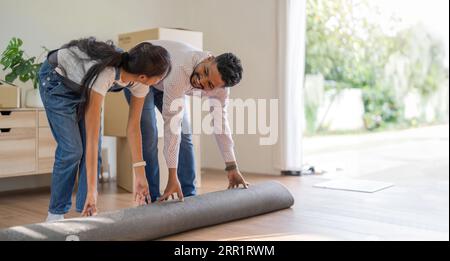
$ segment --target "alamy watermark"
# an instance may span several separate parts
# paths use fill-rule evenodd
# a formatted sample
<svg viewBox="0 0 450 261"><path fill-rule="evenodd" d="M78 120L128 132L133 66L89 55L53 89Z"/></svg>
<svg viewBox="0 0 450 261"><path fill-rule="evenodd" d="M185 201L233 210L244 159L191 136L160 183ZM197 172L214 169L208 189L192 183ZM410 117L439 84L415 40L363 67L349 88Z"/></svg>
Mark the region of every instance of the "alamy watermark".
<svg viewBox="0 0 450 261"><path fill-rule="evenodd" d="M80 241L80 240L79 236L75 235L69 235L67 236L65 241Z"/></svg>
<svg viewBox="0 0 450 261"><path fill-rule="evenodd" d="M189 133L196 135L202 134L227 135L239 134L260 135L259 145L268 146L276 144L278 141L279 129L279 103L278 99L229 99L222 101L216 98L202 99L199 91L195 91L191 101L192 105L192 117L190 121L183 120L183 117L191 117L188 113L185 99L175 99L167 108L173 116L170 122L164 122L170 126L170 130L173 134L181 132L180 123L189 122L190 128L183 128L183 132L189 131ZM183 106L186 109L182 110Z"/></svg>

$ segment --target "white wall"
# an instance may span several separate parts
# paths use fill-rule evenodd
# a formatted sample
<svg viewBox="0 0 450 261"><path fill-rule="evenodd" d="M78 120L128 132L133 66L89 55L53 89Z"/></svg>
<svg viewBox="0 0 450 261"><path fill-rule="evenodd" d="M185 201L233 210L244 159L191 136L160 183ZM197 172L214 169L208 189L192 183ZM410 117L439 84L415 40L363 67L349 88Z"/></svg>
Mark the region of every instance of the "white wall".
<svg viewBox="0 0 450 261"><path fill-rule="evenodd" d="M204 48L218 54L231 51L241 58L244 68L244 78L238 86L233 87L231 93L232 98L241 98L245 100L249 98L265 99L278 98L277 87L277 0L182 0L188 3L186 7L188 18L183 25L189 28L204 32ZM242 171L267 174L278 174L279 170L273 168L274 158L274 146L265 147L259 146L259 135L234 135L237 160ZM213 137L202 135L202 167L207 168L224 168L224 164Z"/></svg>
<svg viewBox="0 0 450 261"><path fill-rule="evenodd" d="M42 52L41 45L51 49L56 48L70 40L88 36L95 36L102 40L113 40L117 43L117 37L120 33L161 26L181 26L182 22L177 22L181 16L179 12L172 12L173 3L182 1L158 0L97 0L93 1L85 0L74 1L68 0L41 0L37 1L23 0L1 0L0 5L2 12L0 19L0 46L3 50L9 39L15 36L24 40L24 47L29 55L38 56ZM0 76L5 75L0 71ZM179 7L179 11L184 10Z"/></svg>
<svg viewBox="0 0 450 261"><path fill-rule="evenodd" d="M121 33L156 27L168 27L185 28L204 32L204 48L218 54L228 51L234 52L242 59L244 67L244 78L241 84L232 89L232 97L246 98L277 98L277 0L94 0L80 0L76 1L62 0L1 0L0 5L2 12L0 16L0 47L4 48L11 37L16 36L23 39L28 53L37 57L41 52L40 45L50 49L58 47L69 40L87 36L95 36L102 40L112 39L117 42L117 35ZM235 139L237 157L241 170L259 173L280 173L273 167L274 157L274 147L262 147L258 145L259 135L237 135ZM202 142L202 162L204 168L224 168L218 149L212 137L203 137ZM0 78L5 75L0 71Z"/></svg>

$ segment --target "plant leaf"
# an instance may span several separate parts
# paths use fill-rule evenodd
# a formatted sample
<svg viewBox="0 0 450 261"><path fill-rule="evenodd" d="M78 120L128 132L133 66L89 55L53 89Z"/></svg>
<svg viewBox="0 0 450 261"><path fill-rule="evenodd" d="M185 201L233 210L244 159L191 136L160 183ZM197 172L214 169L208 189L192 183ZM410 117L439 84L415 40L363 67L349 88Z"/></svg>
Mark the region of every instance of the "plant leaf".
<svg viewBox="0 0 450 261"><path fill-rule="evenodd" d="M23 74L25 75L20 75L19 78L19 80L25 83L26 82L30 79L29 75L27 74Z"/></svg>
<svg viewBox="0 0 450 261"><path fill-rule="evenodd" d="M12 72L8 74L5 77L6 82L11 83L13 83L17 77L18 76L14 73L16 72Z"/></svg>

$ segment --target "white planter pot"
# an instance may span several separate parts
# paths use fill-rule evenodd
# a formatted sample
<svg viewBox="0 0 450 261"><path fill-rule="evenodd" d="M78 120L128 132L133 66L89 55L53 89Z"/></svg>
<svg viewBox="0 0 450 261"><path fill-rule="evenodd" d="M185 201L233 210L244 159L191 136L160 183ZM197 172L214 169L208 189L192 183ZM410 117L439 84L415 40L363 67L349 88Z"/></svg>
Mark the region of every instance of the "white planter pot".
<svg viewBox="0 0 450 261"><path fill-rule="evenodd" d="M25 106L27 107L36 108L40 108L44 107L42 102L40 94L39 89L31 89L26 92L25 102Z"/></svg>

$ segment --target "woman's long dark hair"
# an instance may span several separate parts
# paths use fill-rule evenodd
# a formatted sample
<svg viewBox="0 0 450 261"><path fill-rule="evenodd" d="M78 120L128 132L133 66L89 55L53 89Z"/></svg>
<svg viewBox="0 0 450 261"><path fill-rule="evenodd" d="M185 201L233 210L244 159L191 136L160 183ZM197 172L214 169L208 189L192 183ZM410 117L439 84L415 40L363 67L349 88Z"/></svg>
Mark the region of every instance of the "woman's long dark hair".
<svg viewBox="0 0 450 261"><path fill-rule="evenodd" d="M147 77L162 76L166 76L170 73L171 67L170 54L162 47L153 45L147 42L141 43L134 47L128 52L123 52L119 49L115 47L112 41L102 42L92 37L87 39L74 40L61 47L63 48L78 47L81 51L85 53L93 60L99 61L90 68L84 77L81 83L81 92L84 102L80 104L77 111L78 119L81 119L85 112L90 96L91 87L95 82L98 76L105 68L110 66L115 67L121 67L127 72L138 75L146 75Z"/></svg>

